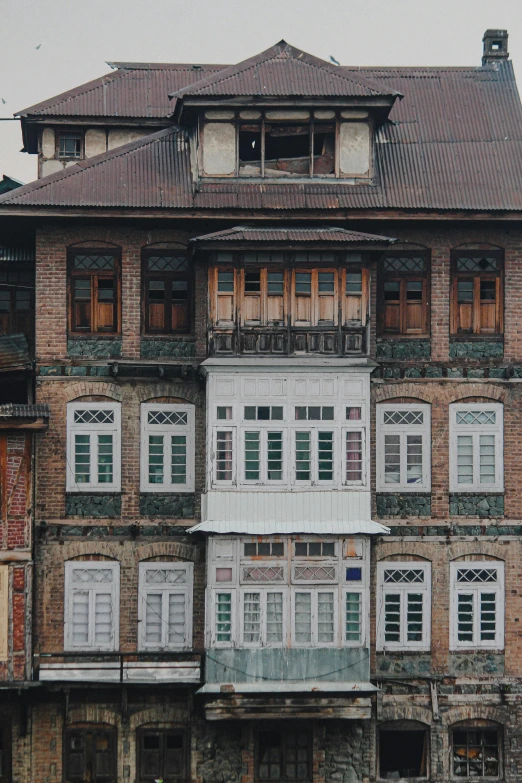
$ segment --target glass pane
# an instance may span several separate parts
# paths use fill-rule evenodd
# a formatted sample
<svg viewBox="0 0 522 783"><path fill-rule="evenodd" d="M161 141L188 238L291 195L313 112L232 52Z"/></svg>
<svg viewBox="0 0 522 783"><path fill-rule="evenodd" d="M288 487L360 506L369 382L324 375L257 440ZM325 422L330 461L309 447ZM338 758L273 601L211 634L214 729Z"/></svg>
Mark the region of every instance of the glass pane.
<svg viewBox="0 0 522 783"><path fill-rule="evenodd" d="M98 483L113 483L113 437L112 433L107 435L98 435Z"/></svg>
<svg viewBox="0 0 522 783"><path fill-rule="evenodd" d="M232 419L232 408L228 406L217 406L217 420L228 420Z"/></svg>
<svg viewBox="0 0 522 783"><path fill-rule="evenodd" d="M112 302L114 299L114 285L115 281L111 278L111 279L100 278L102 279L98 279L98 302Z"/></svg>
<svg viewBox="0 0 522 783"><path fill-rule="evenodd" d="M331 481L333 478L333 432L318 432L318 481Z"/></svg>
<svg viewBox="0 0 522 783"><path fill-rule="evenodd" d="M283 289L284 282L284 272L267 272L267 279L268 295L274 295L283 296L284 287Z"/></svg>
<svg viewBox="0 0 522 783"><path fill-rule="evenodd" d="M361 594L358 592L346 593L345 618L345 641L361 642L362 638L362 623Z"/></svg>
<svg viewBox="0 0 522 783"><path fill-rule="evenodd" d="M389 257L384 260L384 268L386 272L421 273L425 271L425 260L422 256L416 257Z"/></svg>
<svg viewBox="0 0 522 783"><path fill-rule="evenodd" d="M267 480L278 481L282 480L282 463L283 457L282 436L282 432L269 432L267 435Z"/></svg>
<svg viewBox="0 0 522 783"><path fill-rule="evenodd" d="M74 590L72 604L72 637L74 646L87 645L89 640L89 593Z"/></svg>
<svg viewBox="0 0 522 783"><path fill-rule="evenodd" d="M473 484L473 437L459 435L457 438L457 482L460 484Z"/></svg>
<svg viewBox="0 0 522 783"><path fill-rule="evenodd" d="M318 272L318 287L319 293L325 293L334 294L334 272Z"/></svg>
<svg viewBox="0 0 522 783"><path fill-rule="evenodd" d="M464 256L457 259L457 272L495 272L500 268L500 264L497 258L484 256L468 257Z"/></svg>
<svg viewBox="0 0 522 783"><path fill-rule="evenodd" d="M468 303L472 303L473 299L473 280L459 280L457 283L457 290L458 302L464 304Z"/></svg>
<svg viewBox="0 0 522 783"><path fill-rule="evenodd" d="M297 272L295 276L295 293L299 295L304 295L311 296L311 273L307 273Z"/></svg>
<svg viewBox="0 0 522 783"><path fill-rule="evenodd" d="M414 642L422 642L423 630L423 605L422 594L408 593L407 596L407 640Z"/></svg>
<svg viewBox="0 0 522 783"><path fill-rule="evenodd" d="M187 437L184 435L176 435L171 437L171 476L172 484L187 484Z"/></svg>
<svg viewBox="0 0 522 783"><path fill-rule="evenodd" d="M186 601L184 593L171 593L168 597L168 638L169 644L181 645L186 643Z"/></svg>
<svg viewBox="0 0 522 783"><path fill-rule="evenodd" d="M457 597L458 601L457 616L457 637L459 641L468 642L473 642L473 595L469 594L459 593Z"/></svg>
<svg viewBox="0 0 522 783"><path fill-rule="evenodd" d="M295 432L296 466L296 480L301 481L310 481L311 477L311 432Z"/></svg>
<svg viewBox="0 0 522 783"><path fill-rule="evenodd" d="M163 436L149 436L149 448L148 467L149 483L158 484L162 484L164 480L164 440Z"/></svg>
<svg viewBox="0 0 522 783"><path fill-rule="evenodd" d="M312 616L311 597L311 593L298 593L295 594L295 634L296 642L307 643L311 643L311 620Z"/></svg>
<svg viewBox="0 0 522 783"><path fill-rule="evenodd" d="M480 280L480 299L483 301L496 301L496 280Z"/></svg>
<svg viewBox="0 0 522 783"><path fill-rule="evenodd" d="M278 643L283 641L283 593L267 593L267 626L266 630L267 638L267 643Z"/></svg>
<svg viewBox="0 0 522 783"><path fill-rule="evenodd" d="M90 483L90 435L85 435L75 434L75 442L74 459L75 467L75 481L77 484Z"/></svg>
<svg viewBox="0 0 522 783"><path fill-rule="evenodd" d="M408 301L422 301L422 291L423 285L422 281L407 281L406 286L406 295Z"/></svg>
<svg viewBox="0 0 522 783"><path fill-rule="evenodd" d="M243 603L243 641L246 643L257 643L261 641L261 600L260 593L245 593Z"/></svg>
<svg viewBox="0 0 522 783"><path fill-rule="evenodd" d="M112 597L110 593L95 593L95 643L107 645L111 642L112 634Z"/></svg>
<svg viewBox="0 0 522 783"><path fill-rule="evenodd" d="M346 272L346 295L362 295L362 272Z"/></svg>
<svg viewBox="0 0 522 783"><path fill-rule="evenodd" d="M218 593L216 597L216 638L218 642L227 642L231 641L231 626L232 604L232 593Z"/></svg>
<svg viewBox="0 0 522 783"><path fill-rule="evenodd" d="M162 597L161 593L149 593L145 594L145 639L146 643L151 644L160 645L162 641L162 626L163 622L162 613Z"/></svg>
<svg viewBox="0 0 522 783"><path fill-rule="evenodd" d="M422 435L407 435L407 484L418 484L422 482Z"/></svg>
<svg viewBox="0 0 522 783"><path fill-rule="evenodd" d="M218 270L218 292L222 293L227 292L234 292L234 271Z"/></svg>
<svg viewBox="0 0 522 783"><path fill-rule="evenodd" d="M232 431L218 431L216 437L216 479L222 481L232 481Z"/></svg>
<svg viewBox="0 0 522 783"><path fill-rule="evenodd" d="M317 597L318 601L318 643L333 643L334 639L334 594L329 592L328 593L320 592Z"/></svg>
<svg viewBox="0 0 522 783"><path fill-rule="evenodd" d="M400 298L400 281L386 281L384 284L384 299L387 301L398 301Z"/></svg>
<svg viewBox="0 0 522 783"><path fill-rule="evenodd" d="M260 480L260 432L245 432L245 480Z"/></svg>
<svg viewBox="0 0 522 783"><path fill-rule="evenodd" d="M480 435L479 444L480 478L480 484L495 484L495 435Z"/></svg>
<svg viewBox="0 0 522 783"><path fill-rule="evenodd" d="M384 470L385 474L384 479L386 484L400 484L400 435L385 435L384 448Z"/></svg>
<svg viewBox="0 0 522 783"><path fill-rule="evenodd" d="M362 481L362 432L358 431L346 432L346 482L358 482Z"/></svg>
<svg viewBox="0 0 522 783"><path fill-rule="evenodd" d="M480 637L481 641L494 641L496 637L496 597L495 593L480 593Z"/></svg>
<svg viewBox="0 0 522 783"><path fill-rule="evenodd" d="M384 642L400 642L400 595L396 594L385 594L384 613Z"/></svg>
<svg viewBox="0 0 522 783"><path fill-rule="evenodd" d="M165 299L165 281L149 280L148 283L148 287L149 301L152 303L163 303Z"/></svg>

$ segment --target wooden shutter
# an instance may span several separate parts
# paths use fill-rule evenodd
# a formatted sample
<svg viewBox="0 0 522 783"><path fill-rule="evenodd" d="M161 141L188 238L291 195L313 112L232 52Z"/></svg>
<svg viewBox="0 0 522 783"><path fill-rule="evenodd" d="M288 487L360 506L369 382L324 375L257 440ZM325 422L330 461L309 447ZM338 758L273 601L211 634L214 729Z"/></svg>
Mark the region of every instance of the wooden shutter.
<svg viewBox="0 0 522 783"><path fill-rule="evenodd" d="M319 325L324 324L333 325L337 323L338 307L337 300L338 290L338 275L337 270L324 270L322 269L315 272L316 280L316 294L317 310L316 323Z"/></svg>
<svg viewBox="0 0 522 783"><path fill-rule="evenodd" d="M0 568L0 660L5 661L8 657L8 617L9 595L9 567L3 564Z"/></svg>

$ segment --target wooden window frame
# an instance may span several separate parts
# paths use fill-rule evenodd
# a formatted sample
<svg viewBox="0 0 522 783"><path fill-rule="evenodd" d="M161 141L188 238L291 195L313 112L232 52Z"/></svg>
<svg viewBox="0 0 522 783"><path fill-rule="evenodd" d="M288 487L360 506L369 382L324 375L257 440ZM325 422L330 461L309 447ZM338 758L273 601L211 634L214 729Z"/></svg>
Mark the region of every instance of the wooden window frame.
<svg viewBox="0 0 522 783"><path fill-rule="evenodd" d="M307 726L303 726L298 728L290 724L286 726L271 725L269 724L265 727L259 728L255 731L254 740L254 779L255 783L312 783L313 777L313 732L311 727ZM281 774L279 778L274 778L260 777L259 771L260 763L260 733L265 733L280 734L282 739L281 742L281 769L284 769L286 765L285 761L287 750L286 740L284 739L290 729L297 731L301 731L308 736L308 741L307 748L308 752L307 763L308 773L306 778L296 778L286 777L286 774Z"/></svg>
<svg viewBox="0 0 522 783"><path fill-rule="evenodd" d="M85 768L81 776L72 776L68 774L69 758L68 737L72 734L80 734L86 737L90 735L90 742L89 740L91 759L86 758L85 763L92 766L94 758L93 753L93 743L94 737L98 734L104 734L109 735L110 759L111 772L109 776L92 777L93 783L116 783L118 762L117 755L117 732L116 728L103 725L91 724L87 725L83 724L79 726L65 726L63 736L63 778L65 783L82 783L85 779L86 769Z"/></svg>
<svg viewBox="0 0 522 783"><path fill-rule="evenodd" d="M57 159L62 161L71 162L77 161L85 159L85 132L77 129L60 129L56 131L56 142L55 146ZM80 155L76 156L62 155L60 150L61 142L61 138L72 137L80 141Z"/></svg>
<svg viewBox="0 0 522 783"><path fill-rule="evenodd" d="M378 278L378 332L380 336L412 339L419 338L429 338L430 333L431 264L429 251L424 250L414 251L410 250L387 253L384 258L382 267L379 271ZM407 330L407 282L422 282L422 327L418 330ZM399 330L386 329L385 319L386 315L385 282L398 282L400 287L399 298ZM425 267L424 273L410 272L386 272L383 265L387 258L412 258L420 256L424 257Z"/></svg>
<svg viewBox="0 0 522 783"><path fill-rule="evenodd" d="M188 732L185 728L173 726L172 728L156 728L152 726L146 727L139 727L136 732L137 763L136 776L136 783L154 783L155 779L155 772L144 778L141 773L141 758L143 751L143 739L146 734L159 734L162 738L161 744L163 746L161 751L162 757L162 768L160 778L165 783L178 783L189 779L189 737ZM164 750L165 739L167 734L175 734L181 736L183 740L183 750L182 754L183 764L182 774L178 776L165 775L165 767Z"/></svg>
<svg viewBox="0 0 522 783"><path fill-rule="evenodd" d="M431 563L420 561L397 562L393 561L385 561L377 564L377 604L376 619L377 651L429 651L431 643ZM409 593L420 593L422 597L422 604L423 628L421 641L408 641L407 636L407 610L405 604ZM400 624L400 640L396 642L385 641L385 595L396 594L401 595L400 608L401 615ZM422 570L424 574L424 583L412 582L384 583L384 573L388 570Z"/></svg>
<svg viewBox="0 0 522 783"><path fill-rule="evenodd" d="M503 436L504 424L503 419L504 407L502 403L492 401L481 403L451 403L449 411L450 422L449 453L449 460L450 492L504 492L504 451ZM480 435L493 435L495 439L495 483L480 483L480 469L478 449L481 448L478 444ZM473 438L472 444L473 454L473 483L467 484L458 482L457 447L459 435L469 436ZM478 412L491 409L496 415L495 425L473 424L457 424L457 414L464 412Z"/></svg>
<svg viewBox="0 0 522 783"><path fill-rule="evenodd" d="M501 781L504 777L503 773L504 759L503 726L498 724L482 721L477 725L473 720L469 720L450 726L450 736L449 740L450 750L449 756L451 761L450 772L449 776L451 781L464 781L464 783L475 780L479 781ZM497 776L460 776L455 774L454 767L454 749L456 744L454 740L454 734L457 732L469 732L467 731L480 732L496 732L497 736L498 768L499 772Z"/></svg>
<svg viewBox="0 0 522 783"><path fill-rule="evenodd" d="M119 650L120 593L120 563L112 561L83 561L71 560L65 562L64 569L65 576L64 583L64 650L75 652L95 652L99 651L112 652ZM89 598L88 628L89 635L92 635L93 641L80 645L75 645L73 638L73 616L74 612L73 597L75 592L87 591L94 595L98 592L109 592L111 596L112 626L112 636L109 642L104 644L96 643L94 633L95 611ZM112 571L112 581L106 585L94 586L88 583L85 587L79 586L73 586L72 579L74 570L96 570L103 569Z"/></svg>
<svg viewBox="0 0 522 783"><path fill-rule="evenodd" d="M455 561L450 563L450 651L491 650L505 650L505 610L506 606L505 585L505 564L501 561ZM480 611L477 611L477 600L483 592L496 594L496 610L495 614L496 630L495 640L481 640L477 631L480 621ZM473 604L473 640L469 642L458 639L458 595L463 593L472 593L474 597ZM497 582L458 583L457 578L457 571L464 568L477 569L495 569L497 573Z"/></svg>
<svg viewBox="0 0 522 783"><path fill-rule="evenodd" d="M67 255L68 281L68 329L70 334L76 336L84 335L113 336L121 334L121 309L122 303L121 288L121 250L114 248L100 248L92 247L80 248L68 248ZM114 279L113 329L98 329L97 304L98 281L102 279ZM90 328L78 328L75 323L74 308L74 281L79 278L87 278L91 279L90 296ZM115 259L114 270L74 270L74 259L75 255L112 255Z"/></svg>
<svg viewBox="0 0 522 783"><path fill-rule="evenodd" d="M502 336L504 331L504 253L500 250L473 250L465 251L452 250L451 255L451 286L450 313L451 335L455 337L484 338ZM495 281L496 292L495 305L495 330L483 331L481 323L481 310L480 285L482 280L487 281ZM465 280L473 280L473 291L471 329L463 331L460 327L460 318L458 296L458 283ZM471 258L488 256L496 259L499 265L498 272L463 272L457 271L458 260L463 257Z"/></svg>
<svg viewBox="0 0 522 783"><path fill-rule="evenodd" d="M7 280L0 282L0 290L9 293L9 311L0 311L0 323L4 322L6 328L2 329L3 334L12 334L23 332L31 343L34 338L34 316L35 284L34 267L26 263L21 263L15 267L12 262L0 262L0 273L7 275ZM17 311L17 294L22 291L29 291L29 309ZM13 281L9 279L9 273L15 273L18 278L24 274L31 278L31 282ZM17 324L17 312L25 314L21 319L25 325L22 329Z"/></svg>
<svg viewBox="0 0 522 783"><path fill-rule="evenodd" d="M142 251L142 334L148 336L167 336L172 334L179 335L191 335L193 331L194 287L193 272L187 264L187 271L155 271L147 269L148 259L153 256L186 256L188 261L187 251L183 249L161 248L147 248ZM161 329L151 328L149 316L149 304L148 281L152 279L160 280L165 283L164 322L165 326ZM172 328L172 308L173 304L172 285L173 280L187 280L187 326L182 328Z"/></svg>

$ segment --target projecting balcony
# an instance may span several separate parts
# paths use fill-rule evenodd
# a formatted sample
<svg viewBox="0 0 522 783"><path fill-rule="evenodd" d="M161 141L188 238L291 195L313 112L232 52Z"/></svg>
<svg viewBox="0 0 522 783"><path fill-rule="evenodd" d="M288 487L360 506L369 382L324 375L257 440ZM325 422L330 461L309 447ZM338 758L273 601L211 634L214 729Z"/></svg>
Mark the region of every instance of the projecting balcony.
<svg viewBox="0 0 522 783"><path fill-rule="evenodd" d="M294 355L363 356L367 354L367 328L360 326L356 328L317 327L311 328L294 327L286 328L249 328L231 329L215 328L209 331L209 354L219 356L242 355L253 355L290 356Z"/></svg>
<svg viewBox="0 0 522 783"><path fill-rule="evenodd" d="M89 653L68 652L45 653L35 656L34 665L35 678L42 682L84 682L138 684L152 684L156 683L171 684L196 684L201 682L201 654L189 652L149 653L121 653L117 652Z"/></svg>

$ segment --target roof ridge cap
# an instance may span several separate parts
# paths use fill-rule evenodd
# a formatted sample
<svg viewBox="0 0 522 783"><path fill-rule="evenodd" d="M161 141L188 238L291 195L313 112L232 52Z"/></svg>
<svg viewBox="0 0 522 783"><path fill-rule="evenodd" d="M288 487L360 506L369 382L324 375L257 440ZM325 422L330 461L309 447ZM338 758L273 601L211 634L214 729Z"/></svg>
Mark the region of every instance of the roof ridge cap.
<svg viewBox="0 0 522 783"><path fill-rule="evenodd" d="M144 147L153 143L164 135L173 134L181 132L185 133L186 129L173 125L171 128L163 129L153 134L149 134L142 138L116 148L112 150L108 150L92 158L77 163L73 166L51 174L39 180L38 179L12 191L0 196L0 207L9 200L6 197L10 196L14 198L15 194L19 197L26 194L22 192L26 187L28 192L35 192L52 183L58 181L64 181L71 177L91 168L101 165L110 159L115 159L143 146Z"/></svg>

